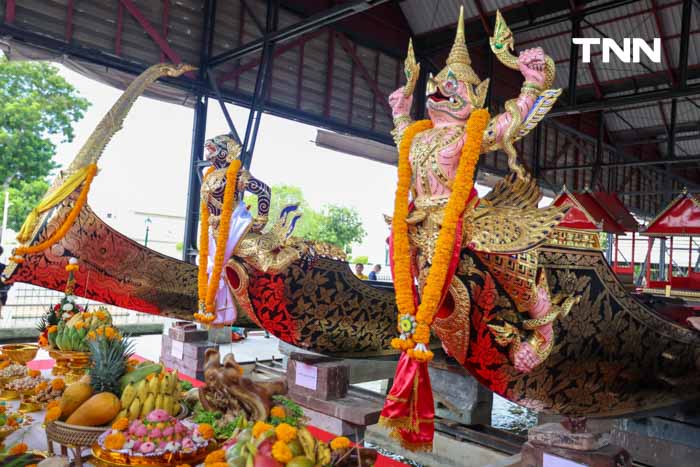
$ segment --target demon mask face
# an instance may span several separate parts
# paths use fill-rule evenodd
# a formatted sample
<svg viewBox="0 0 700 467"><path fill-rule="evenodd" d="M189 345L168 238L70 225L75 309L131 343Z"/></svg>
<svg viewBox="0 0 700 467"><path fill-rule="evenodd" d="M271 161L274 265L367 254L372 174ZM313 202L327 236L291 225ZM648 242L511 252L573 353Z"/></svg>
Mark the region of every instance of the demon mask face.
<svg viewBox="0 0 700 467"><path fill-rule="evenodd" d="M436 77L430 76L427 85L427 111L434 124L441 123L464 124L473 109L483 107L488 89L488 80L481 81L471 67L471 61L466 45L464 31L463 10L461 10L455 40L444 69Z"/></svg>
<svg viewBox="0 0 700 467"><path fill-rule="evenodd" d="M205 159L217 167L223 167L228 165L234 160L239 159L241 148L229 135L220 135L205 141Z"/></svg>

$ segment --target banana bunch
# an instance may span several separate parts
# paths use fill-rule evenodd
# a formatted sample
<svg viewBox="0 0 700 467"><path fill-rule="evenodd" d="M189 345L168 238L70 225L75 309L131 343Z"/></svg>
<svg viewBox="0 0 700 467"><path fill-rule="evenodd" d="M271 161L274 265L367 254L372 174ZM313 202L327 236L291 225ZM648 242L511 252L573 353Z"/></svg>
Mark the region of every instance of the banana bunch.
<svg viewBox="0 0 700 467"><path fill-rule="evenodd" d="M137 367L132 371L123 376L121 381L122 387L121 405L122 409L118 417L126 417L130 420L145 418L150 412L156 409L162 409L172 416L178 415L180 407L181 388L177 372L171 372L158 364L148 363Z"/></svg>
<svg viewBox="0 0 700 467"><path fill-rule="evenodd" d="M325 466L331 464L331 451L329 445L318 440L311 434L307 428L302 426L297 429L297 437L303 449L305 457L311 460L314 466Z"/></svg>

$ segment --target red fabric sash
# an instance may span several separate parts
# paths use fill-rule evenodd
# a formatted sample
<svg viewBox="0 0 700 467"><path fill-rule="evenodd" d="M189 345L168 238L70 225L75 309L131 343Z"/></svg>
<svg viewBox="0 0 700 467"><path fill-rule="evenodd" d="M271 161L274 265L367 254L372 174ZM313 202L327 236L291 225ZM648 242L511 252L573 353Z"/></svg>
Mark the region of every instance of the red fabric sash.
<svg viewBox="0 0 700 467"><path fill-rule="evenodd" d="M380 419L380 423L391 430L392 437L396 438L404 448L414 451L432 451L434 432L434 403L427 362L418 362L410 358L404 350L401 354L397 367L392 387L386 398ZM463 226L461 220L456 228L455 244L452 257L443 289L443 301L458 265L461 251L462 230ZM393 233L389 238L390 266L394 272ZM417 293L414 286L413 295L417 306L418 300ZM476 191L472 190L470 200L476 195ZM413 210L412 203L409 207L409 212Z"/></svg>

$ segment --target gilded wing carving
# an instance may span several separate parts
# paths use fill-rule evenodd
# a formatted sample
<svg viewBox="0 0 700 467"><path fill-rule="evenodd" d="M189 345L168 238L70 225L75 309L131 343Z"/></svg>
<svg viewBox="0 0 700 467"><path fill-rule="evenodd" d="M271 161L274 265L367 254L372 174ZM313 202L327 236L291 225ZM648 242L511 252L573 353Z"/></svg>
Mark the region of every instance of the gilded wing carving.
<svg viewBox="0 0 700 467"><path fill-rule="evenodd" d="M542 197L542 194L535 180L529 176L524 179L519 179L515 173L512 173L497 182L492 189L481 201L481 205L497 207L526 208L537 208L538 204Z"/></svg>
<svg viewBox="0 0 700 467"><path fill-rule="evenodd" d="M487 253L512 254L526 251L537 246L542 243L565 216L567 210L556 206L552 206L545 208L527 208L499 207L486 205L477 209L473 213L472 228L472 236L467 241L474 250Z"/></svg>

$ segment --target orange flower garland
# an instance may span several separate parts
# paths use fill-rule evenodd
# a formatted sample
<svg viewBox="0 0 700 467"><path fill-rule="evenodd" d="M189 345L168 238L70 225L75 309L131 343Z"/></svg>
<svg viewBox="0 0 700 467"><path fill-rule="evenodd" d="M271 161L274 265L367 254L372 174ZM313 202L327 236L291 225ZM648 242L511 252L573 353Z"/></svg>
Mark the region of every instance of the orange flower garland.
<svg viewBox="0 0 700 467"><path fill-rule="evenodd" d="M216 251L214 259L214 265L211 276L207 279L208 255L208 242L209 214L205 199L202 202L201 207L200 246L200 254L198 276L198 287L200 311L194 315L198 321L209 324L216 319L215 299L225 260L225 250L228 239L230 224L233 212L237 178L241 165L241 160L233 160L226 171L226 183L220 222L216 243ZM213 167L207 171L207 176L213 171Z"/></svg>
<svg viewBox="0 0 700 467"><path fill-rule="evenodd" d="M84 182L82 190L73 207L60 228L55 231L48 239L36 245L30 246L19 246L14 250L14 254L11 260L21 264L23 261L22 255L37 253L49 248L65 237L65 236L74 223L85 204L86 204L91 184L97 172L97 164L92 164L88 167L88 171Z"/></svg>
<svg viewBox="0 0 700 467"><path fill-rule="evenodd" d="M19 444L15 444L12 448L11 447L8 453L9 455L16 456L24 454L28 449L28 447L26 443L17 443Z"/></svg>
<svg viewBox="0 0 700 467"><path fill-rule="evenodd" d="M415 306L413 296L413 278L410 267L410 248L408 240L408 226L406 222L408 215L408 198L412 173L409 158L409 153L413 139L419 133L431 128L433 123L429 120L422 120L414 123L406 129L402 138L399 149L398 172L398 182L395 199L394 214L392 221L392 230L394 237L393 247L395 292L397 307L401 314L415 315ZM396 338L392 340L392 347L405 350L414 347L414 341L410 338L402 339Z"/></svg>
<svg viewBox="0 0 700 467"><path fill-rule="evenodd" d="M419 306L417 312L413 300L413 278L410 268L410 252L407 223L408 211L408 192L410 188L411 174L409 155L412 141L416 134L433 126L430 121L419 121L410 126L404 134L399 149L399 177L392 228L394 237L394 269L397 306L399 310L399 322L407 315L415 316L416 327L411 336L392 339L392 346L398 349L407 350L410 357L418 361L430 361L434 354L426 348L430 338L430 328L442 297L442 292L453 252L457 225L473 187L474 170L478 161L482 140L482 136L489 119L488 110L476 109L469 117L466 128L466 140L463 147L454 183L454 187L444 211L444 218Z"/></svg>

